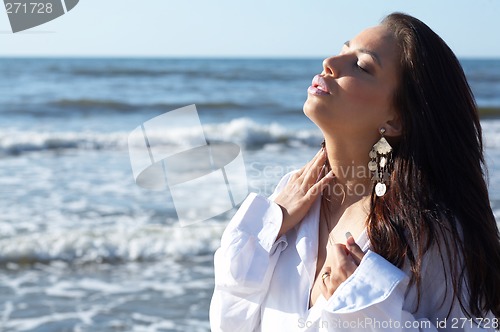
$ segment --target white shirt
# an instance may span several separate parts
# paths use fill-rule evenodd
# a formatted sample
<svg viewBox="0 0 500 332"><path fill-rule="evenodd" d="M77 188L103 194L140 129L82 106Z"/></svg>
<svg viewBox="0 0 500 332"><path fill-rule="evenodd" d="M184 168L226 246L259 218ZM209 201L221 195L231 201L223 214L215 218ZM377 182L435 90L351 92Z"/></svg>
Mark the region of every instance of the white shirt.
<svg viewBox="0 0 500 332"><path fill-rule="evenodd" d="M429 251L425 256L422 268L421 305L416 309L417 297L416 285L408 286L410 272L399 269L379 255L369 250L370 244L365 230L356 241L366 254L353 274L343 282L328 300L321 296L309 310L309 298L314 279L318 247L318 235L320 199L316 200L303 220L294 228L276 240L282 221L282 210L273 200L288 182L290 173L282 178L271 198L266 198L252 193L245 200L226 228L221 240L221 247L216 251L214 259L215 271L215 288L210 307L210 322L212 331L364 331L465 331L480 330L462 312L457 300L452 298L452 289L450 284L446 287L443 265L437 251ZM486 327L493 326L491 321Z"/></svg>

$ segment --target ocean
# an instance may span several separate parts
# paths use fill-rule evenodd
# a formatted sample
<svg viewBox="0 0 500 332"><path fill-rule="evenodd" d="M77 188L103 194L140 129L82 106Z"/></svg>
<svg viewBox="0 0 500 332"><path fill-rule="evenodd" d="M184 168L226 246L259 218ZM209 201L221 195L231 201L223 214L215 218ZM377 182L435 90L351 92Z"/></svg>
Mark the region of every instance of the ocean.
<svg viewBox="0 0 500 332"><path fill-rule="evenodd" d="M180 227L170 192L145 190L135 184L128 154L127 139L133 129L152 118L186 105L195 104L207 139L236 143L241 147L250 191L268 195L283 175L307 162L316 152L322 139L318 130L303 113L302 109L312 77L321 71L322 59L155 59L1 58L0 63L0 155L0 331L209 331L208 308L214 285L213 256L225 226L235 210L187 227ZM467 60L461 61L480 107L500 108L500 60ZM496 215L500 219L500 118L482 118L486 146L491 202ZM166 132L161 136L165 142L175 145L190 139L190 128L173 132Z"/></svg>

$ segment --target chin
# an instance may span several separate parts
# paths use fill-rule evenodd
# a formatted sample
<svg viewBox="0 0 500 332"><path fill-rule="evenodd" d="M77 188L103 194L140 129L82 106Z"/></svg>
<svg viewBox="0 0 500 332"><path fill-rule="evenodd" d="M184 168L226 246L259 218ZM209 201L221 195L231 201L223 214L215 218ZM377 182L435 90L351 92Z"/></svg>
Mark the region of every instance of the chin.
<svg viewBox="0 0 500 332"><path fill-rule="evenodd" d="M306 116L321 130L324 136L326 132L331 132L332 126L336 121L333 113L325 105L318 102L312 98L308 98L305 102L303 107L303 111Z"/></svg>
<svg viewBox="0 0 500 332"><path fill-rule="evenodd" d="M313 101L308 97L305 102L303 106L303 111L306 116L312 120L314 119L311 117L315 112L315 110L317 107Z"/></svg>
<svg viewBox="0 0 500 332"><path fill-rule="evenodd" d="M318 121L319 122L321 122L321 118L324 118L325 112L324 107L321 106L323 105L318 105L318 103L314 100L313 100L309 97L305 102L303 106L303 111L306 116L313 122L317 125L319 125Z"/></svg>

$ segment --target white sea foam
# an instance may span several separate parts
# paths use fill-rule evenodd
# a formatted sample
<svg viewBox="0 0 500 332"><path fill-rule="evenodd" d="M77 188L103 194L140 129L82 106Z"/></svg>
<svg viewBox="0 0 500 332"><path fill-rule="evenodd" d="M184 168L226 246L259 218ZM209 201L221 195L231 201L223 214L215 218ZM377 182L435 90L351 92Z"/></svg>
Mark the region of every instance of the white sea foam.
<svg viewBox="0 0 500 332"><path fill-rule="evenodd" d="M0 132L0 154L9 155L14 155L32 151L47 151L71 149L93 150L126 149L127 145L129 132L123 131L110 132L74 131L23 131L15 129L7 129ZM319 130L313 129L291 129L277 123L260 124L248 118L238 118L227 122L216 124L203 124L203 130L208 140L223 141L236 143L244 147L263 147L275 145L302 146L317 146L321 141L321 134ZM192 128L180 126L173 130L165 131L151 131L147 133L157 144L174 145L185 145L195 138ZM500 120L482 120L486 148L500 149Z"/></svg>
<svg viewBox="0 0 500 332"><path fill-rule="evenodd" d="M500 119L489 119L481 121L481 126L483 130L483 134L484 138L485 146L490 149L500 149Z"/></svg>
<svg viewBox="0 0 500 332"><path fill-rule="evenodd" d="M86 131L78 132L68 131L70 132L24 131L13 129L0 131L0 154L14 155L32 151L37 151L73 149L93 150L120 149L126 149L127 145L129 132L92 132ZM317 145L320 140L319 131L315 130L292 130L276 123L260 124L248 118L238 118L226 123L214 124L204 124L203 128L207 139L231 142L249 147L262 146L269 144L286 144ZM157 143L169 145L184 145L194 139L193 132L190 127L179 127L174 130L164 131L148 132L148 136Z"/></svg>
<svg viewBox="0 0 500 332"><path fill-rule="evenodd" d="M69 229L58 228L52 231L41 231L33 233L14 235L0 239L0 262L7 263L27 263L61 261L79 263L123 262L142 261L153 261L171 258L179 258L213 253L218 246L224 226L223 224L205 222L186 227L158 225L138 225L134 227L120 225L119 223L100 227L85 227Z"/></svg>

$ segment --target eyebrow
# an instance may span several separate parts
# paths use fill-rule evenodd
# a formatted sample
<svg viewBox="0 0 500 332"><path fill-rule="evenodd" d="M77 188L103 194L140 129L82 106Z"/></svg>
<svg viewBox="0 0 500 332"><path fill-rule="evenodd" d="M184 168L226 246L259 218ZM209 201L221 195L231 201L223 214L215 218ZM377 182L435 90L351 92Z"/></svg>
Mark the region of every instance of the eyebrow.
<svg viewBox="0 0 500 332"><path fill-rule="evenodd" d="M380 59L376 53L367 49L361 48L356 50L359 52L364 53L370 55L379 66L382 67L382 63L381 63ZM350 47L350 41L346 41L344 44L345 46Z"/></svg>

